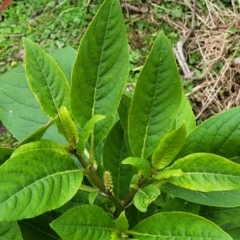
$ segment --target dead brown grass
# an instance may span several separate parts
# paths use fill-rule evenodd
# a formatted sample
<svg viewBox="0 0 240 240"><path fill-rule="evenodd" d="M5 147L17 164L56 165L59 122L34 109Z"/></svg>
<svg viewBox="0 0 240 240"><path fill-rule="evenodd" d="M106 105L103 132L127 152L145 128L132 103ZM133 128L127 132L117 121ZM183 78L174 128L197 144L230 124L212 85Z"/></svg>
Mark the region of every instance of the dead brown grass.
<svg viewBox="0 0 240 240"><path fill-rule="evenodd" d="M189 89L188 86L195 86L186 94L191 102L197 119L204 120L215 114L236 106L240 105L240 15L239 11L240 7L240 0L235 0L229 1L230 5L226 7L222 5L221 0L202 0L203 5L199 5L200 0L196 0L196 5L195 24L193 33L184 46L184 54L191 72L191 76L184 79L184 86ZM154 8L163 8L163 0L147 0L145 1L140 1L133 6L139 10L129 9L135 13L135 21L147 21L157 28L157 30L162 29L162 22L169 25L181 37L186 36L191 26L193 8L193 1L185 0L173 0L172 5L180 4L187 7L190 10L182 17L173 19L171 14L166 14L159 16L154 10ZM130 31L130 37L133 48L141 49L147 32L139 32ZM174 6L171 10L173 12ZM124 1L130 3L130 1Z"/></svg>
<svg viewBox="0 0 240 240"><path fill-rule="evenodd" d="M198 63L194 66L189 65L192 72L191 78L185 79L185 85L192 84L196 86L187 94L192 104L197 119L204 120L215 114L231 108L240 105L240 48L239 44L240 40L240 15L236 9L240 3L232 2L232 6L228 8L224 7L220 1L205 0L207 10L206 14L199 14L200 9L197 3L196 10L196 21L194 33L189 39L185 46L185 54L188 61L193 57L196 52L200 52L200 58ZM177 22L170 19L167 15L165 19L173 28L178 30L180 36L186 35L189 29L189 23L191 16L190 12L188 16ZM189 9L193 9L192 5L185 0L177 1L182 4L187 5ZM199 71L201 74L199 77Z"/></svg>

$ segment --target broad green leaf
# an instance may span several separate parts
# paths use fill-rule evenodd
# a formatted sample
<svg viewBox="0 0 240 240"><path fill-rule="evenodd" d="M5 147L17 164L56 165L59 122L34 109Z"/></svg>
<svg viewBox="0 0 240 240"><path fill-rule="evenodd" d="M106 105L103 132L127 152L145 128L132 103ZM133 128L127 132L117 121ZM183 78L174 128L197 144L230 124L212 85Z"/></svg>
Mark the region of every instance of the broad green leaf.
<svg viewBox="0 0 240 240"><path fill-rule="evenodd" d="M220 156L207 153L196 153L187 156L181 159L176 160L170 167L166 168L166 170L176 170L180 169L185 174L178 176L174 176L166 181L170 182L175 185L192 190L203 191L201 192L220 191L225 191L229 190L240 189L240 165L232 162Z"/></svg>
<svg viewBox="0 0 240 240"><path fill-rule="evenodd" d="M182 94L182 99L181 103L180 108L177 115L173 125L174 130L175 129L181 126L184 121L186 124L187 135L189 135L196 127L195 117L193 113L192 108L187 98L183 92Z"/></svg>
<svg viewBox="0 0 240 240"><path fill-rule="evenodd" d="M137 190L139 191L135 194L133 201L134 204L137 209L142 212L146 212L149 205L160 195L160 191L156 186L152 185L149 185L143 188Z"/></svg>
<svg viewBox="0 0 240 240"><path fill-rule="evenodd" d="M24 68L20 66L0 76L0 118L5 127L10 131L17 140L21 142L32 134L36 131L44 126L49 123L49 120L40 108L32 92L29 87L28 83L25 77ZM63 142L63 138L59 135L56 126L50 126L44 135L44 138L46 138L58 141Z"/></svg>
<svg viewBox="0 0 240 240"><path fill-rule="evenodd" d="M84 152L85 146L86 143L93 131L96 123L101 120L105 118L105 116L99 115L95 115L86 123L80 132L78 138L77 147L77 151L80 155L81 154Z"/></svg>
<svg viewBox="0 0 240 240"><path fill-rule="evenodd" d="M128 165L121 164L123 160L129 156L126 145L125 141L124 134L120 121L118 121L113 127L107 137L104 144L102 159L104 168L111 172L114 187L113 190L117 197L118 196L121 200L128 194L130 182L132 177L134 173L132 167Z"/></svg>
<svg viewBox="0 0 240 240"><path fill-rule="evenodd" d="M59 112L59 120L60 118L61 125L60 129L62 129L64 134L70 145L75 148L76 147L76 143L78 139L78 132L77 128L70 115L70 114L65 106L61 106Z"/></svg>
<svg viewBox="0 0 240 240"><path fill-rule="evenodd" d="M201 211L200 215L209 220L220 226L224 224L229 223L233 221L238 218L239 218L240 214L240 207L230 208L221 208L209 206L203 206L201 210Z"/></svg>
<svg viewBox="0 0 240 240"><path fill-rule="evenodd" d="M128 134L129 132L129 141L131 148L134 157L148 158L153 153L162 137L164 137L171 129L174 120L180 107L182 94L181 84L172 49L162 31L158 36L142 70L138 78L130 110L129 117Z"/></svg>
<svg viewBox="0 0 240 240"><path fill-rule="evenodd" d="M187 138L184 146L177 157L183 157L189 154L197 152L204 152L217 154L224 157L229 158L240 156L240 143L239 139L240 133L240 107L236 107L231 109L227 111L216 115L207 120L198 126Z"/></svg>
<svg viewBox="0 0 240 240"><path fill-rule="evenodd" d="M232 238L219 227L213 223L201 217L189 213L173 212L168 213L162 213L156 214L140 222L132 231L127 231L130 233L136 238L140 240L164 240L168 239L183 240L217 240L232 240Z"/></svg>
<svg viewBox="0 0 240 240"><path fill-rule="evenodd" d="M192 202L196 203L210 206L225 207L235 207L240 206L240 189L228 191L221 191L205 192L195 191L179 187L170 183L167 183L162 186L161 186L160 190L167 193L172 195L186 200Z"/></svg>
<svg viewBox="0 0 240 240"><path fill-rule="evenodd" d="M5 127L10 131L17 140L21 141L38 129L44 125L49 121L45 115L40 108L34 97L34 96L29 88L27 81L25 77L24 68L20 66L6 73L0 77L0 118Z"/></svg>
<svg viewBox="0 0 240 240"><path fill-rule="evenodd" d="M50 118L54 118L58 113L59 108L62 106L69 107L69 94L70 88L68 83L66 77L54 59L48 54L41 49L38 45L34 43L29 39L23 37L23 41L25 49L25 56L26 74L28 81L29 85L35 96L39 104L42 109Z"/></svg>
<svg viewBox="0 0 240 240"><path fill-rule="evenodd" d="M50 228L49 224L55 219L45 214L43 214L34 218L26 219L18 221L18 224L21 230L22 234L24 240L41 240L45 239L50 240L56 240L56 239L60 240L60 238L52 228Z"/></svg>
<svg viewBox="0 0 240 240"><path fill-rule="evenodd" d="M165 136L160 142L158 146L154 152L152 156L152 164L155 169L162 169L169 165L179 152L183 146L184 145L187 133L186 130L186 126L185 121L181 126L174 131Z"/></svg>
<svg viewBox="0 0 240 240"><path fill-rule="evenodd" d="M77 51L71 47L69 46L62 48L50 53L50 54L58 64L61 69L65 75L69 83L71 81L72 69L74 65L77 54Z"/></svg>
<svg viewBox="0 0 240 240"><path fill-rule="evenodd" d="M126 31L119 0L105 0L101 7L88 28L80 43L77 59L74 66L72 78L71 96L70 97L71 109L75 120L81 128L84 126L89 119L98 114L106 116L106 119L97 123L94 129L94 146L96 147L106 136L110 130L113 124L118 105L119 105L128 75L129 65L128 43Z"/></svg>
<svg viewBox="0 0 240 240"><path fill-rule="evenodd" d="M128 157L121 163L124 164L129 164L133 166L137 171L139 175L140 173L143 177L148 178L151 176L152 171L150 162L145 159L140 158L136 157Z"/></svg>
<svg viewBox="0 0 240 240"><path fill-rule="evenodd" d="M198 204L192 203L182 199L178 198L174 198L174 199L167 203L161 210L161 212L168 212L177 211L186 212L194 214L199 215L199 213L200 205Z"/></svg>
<svg viewBox="0 0 240 240"><path fill-rule="evenodd" d="M59 234L62 239L67 240L92 239L90 240L110 239L111 233L115 231L113 223L109 215L103 211L100 207L93 205L82 205L71 209L65 213L49 225Z"/></svg>
<svg viewBox="0 0 240 240"><path fill-rule="evenodd" d="M0 147L0 165L6 161L14 151L16 149L10 148Z"/></svg>
<svg viewBox="0 0 240 240"><path fill-rule="evenodd" d="M27 143L37 141L35 140L40 140L49 127L57 120L55 119L54 119L50 121L46 124L39 128L31 134L28 136L22 141L20 143L18 146L18 147Z"/></svg>
<svg viewBox="0 0 240 240"><path fill-rule="evenodd" d="M128 221L126 217L124 210L115 221L114 221L117 228L119 230L124 233L125 232L128 230L129 226Z"/></svg>
<svg viewBox="0 0 240 240"><path fill-rule="evenodd" d="M73 197L77 191L82 181L82 172L76 168L76 166L68 153L64 153L60 150L54 148L55 144L51 145L49 140L49 148L45 148L33 149L36 147L36 142L24 145L18 149L18 153L13 156L0 167L0 213L1 211L0 221L6 221L19 220L25 218L30 218L59 207L63 205ZM42 142L45 147L45 141L39 141L37 143L39 146ZM24 151L20 152L22 147L25 147ZM27 150L28 145L29 149Z"/></svg>
<svg viewBox="0 0 240 240"><path fill-rule="evenodd" d="M1 222L0 220L0 239L3 240L19 240L23 240L19 227L17 223L17 222L12 221L8 222Z"/></svg>

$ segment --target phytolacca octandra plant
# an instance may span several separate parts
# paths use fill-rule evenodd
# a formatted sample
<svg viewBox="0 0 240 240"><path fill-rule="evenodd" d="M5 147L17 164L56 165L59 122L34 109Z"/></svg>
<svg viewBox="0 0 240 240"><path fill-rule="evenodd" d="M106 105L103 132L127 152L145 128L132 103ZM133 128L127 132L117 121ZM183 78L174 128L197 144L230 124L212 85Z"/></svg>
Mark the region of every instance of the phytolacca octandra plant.
<svg viewBox="0 0 240 240"><path fill-rule="evenodd" d="M63 49L51 56L27 38L23 39L26 53L25 72L21 66L1 76L0 86L1 92L0 98L1 120L21 143L14 149L1 148L0 187L0 229L5 229L3 235L4 239L32 239L37 235L43 239L120 239L128 238L145 239L231 239L230 235L235 236L239 231L240 166L232 160L239 156L240 108L235 108L212 118L195 128L194 117L190 106L182 90L181 84L171 47L163 33L159 34L139 76L133 96L124 92L129 70L128 42L119 0L106 0L91 23L80 43L77 54L72 48Z"/></svg>

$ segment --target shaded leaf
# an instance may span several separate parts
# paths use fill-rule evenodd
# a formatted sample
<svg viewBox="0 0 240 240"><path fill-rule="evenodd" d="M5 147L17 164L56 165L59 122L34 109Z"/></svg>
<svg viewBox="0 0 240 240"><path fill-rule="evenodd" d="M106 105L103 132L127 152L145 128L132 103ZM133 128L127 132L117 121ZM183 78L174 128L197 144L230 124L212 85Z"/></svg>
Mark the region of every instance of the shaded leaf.
<svg viewBox="0 0 240 240"><path fill-rule="evenodd" d="M113 127L107 137L104 144L102 159L104 168L111 172L114 187L113 190L116 195L122 200L128 193L129 189L127 186L129 186L133 175L133 171L132 167L127 165L123 165L122 162L125 158L129 156L126 145L125 141L124 134L120 121L118 121Z"/></svg>
<svg viewBox="0 0 240 240"><path fill-rule="evenodd" d="M200 213L204 218L208 219L213 222L220 226L224 224L232 222L235 219L239 218L240 214L240 207L230 208L223 208L208 206L203 206Z"/></svg>
<svg viewBox="0 0 240 240"><path fill-rule="evenodd" d="M41 240L45 239L50 240L54 240L58 239L60 240L60 238L53 229L51 229L49 225L49 224L55 219L45 214L33 218L29 219L26 219L18 221L19 226L21 230L24 240Z"/></svg>
<svg viewBox="0 0 240 240"><path fill-rule="evenodd" d="M161 191L165 192L183 199L187 200L191 202L197 203L210 206L227 207L235 207L240 206L240 189L228 191L217 191L207 192L195 191L176 186L170 183L167 183L162 186L161 187Z"/></svg>

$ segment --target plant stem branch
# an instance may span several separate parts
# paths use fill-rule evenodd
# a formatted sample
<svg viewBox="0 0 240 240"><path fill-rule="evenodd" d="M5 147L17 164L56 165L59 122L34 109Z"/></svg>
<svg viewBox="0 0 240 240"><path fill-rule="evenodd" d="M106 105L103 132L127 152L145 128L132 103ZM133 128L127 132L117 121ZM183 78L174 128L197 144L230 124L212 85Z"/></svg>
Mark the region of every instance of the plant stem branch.
<svg viewBox="0 0 240 240"><path fill-rule="evenodd" d="M131 203L135 194L137 193L138 189L134 189L136 188L132 189L123 201L123 206L126 207ZM137 184L138 188L139 188L149 179L144 178L140 180Z"/></svg>
<svg viewBox="0 0 240 240"><path fill-rule="evenodd" d="M85 169L83 172L84 173L88 175L93 183L97 188L108 196L108 197L116 207L117 211L117 215L119 215L123 210L124 212L124 207L121 201L121 200L114 196L111 192L107 191L106 190L102 180L97 176L95 171L92 169L88 169L88 165L81 155L80 155L75 151L72 153L74 154Z"/></svg>

